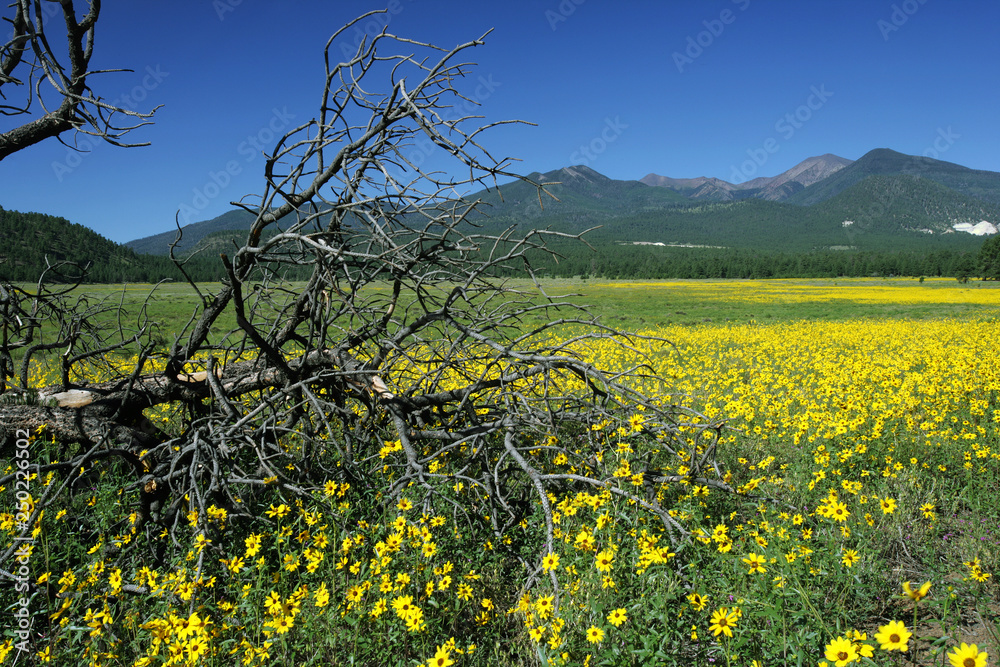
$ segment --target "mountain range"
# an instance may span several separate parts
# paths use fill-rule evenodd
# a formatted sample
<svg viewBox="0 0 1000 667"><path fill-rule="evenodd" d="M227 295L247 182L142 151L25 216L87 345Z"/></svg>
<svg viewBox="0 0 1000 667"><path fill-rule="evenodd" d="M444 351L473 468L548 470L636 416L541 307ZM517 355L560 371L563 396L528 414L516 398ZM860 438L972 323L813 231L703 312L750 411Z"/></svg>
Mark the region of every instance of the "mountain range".
<svg viewBox="0 0 1000 667"><path fill-rule="evenodd" d="M613 257L626 268L632 254L641 253L647 262L663 262L667 248L723 248L733 252L792 254L853 251L875 253L975 253L984 235L996 234L1000 223L1000 173L972 169L953 163L876 148L854 161L830 154L811 157L779 175L735 183L709 177L685 178L649 174L639 180L615 180L581 164L527 176L554 196L539 199L536 187L520 180L466 196L483 203L483 212L468 223L497 234L513 225L523 229L546 228L574 235L596 227L585 237L601 256ZM0 278L26 279L56 246L38 247L38 235L15 233L18 221L32 220L55 239L64 226L76 241L58 246L58 259L94 262L102 275L116 276L121 267L131 266L129 275L153 278L172 267L164 258L177 235L174 229L119 245L68 221L38 214L21 215L9 210L0 217L0 227L10 222L10 233L0 233ZM244 210L233 210L213 219L187 225L175 252L180 256L202 251L190 268L200 276L216 276L217 253L242 243L253 216ZM581 244L558 243L558 252L595 266L591 251ZM95 235L92 243L82 236Z"/></svg>
<svg viewBox="0 0 1000 667"><path fill-rule="evenodd" d="M539 209L533 186L520 182L501 187L501 193L485 192L476 196L492 206L489 215L495 227L513 224L551 228L572 234L602 224L589 238L606 242L720 246L774 251L803 252L827 249L887 251L905 249L950 247L965 250L981 242L967 233L994 234L1000 224L1000 173L974 170L950 163L878 149L852 162L830 154L808 159L780 175L736 185L717 179L674 179L650 174L641 181L615 181L583 165L528 175L558 198Z"/></svg>
<svg viewBox="0 0 1000 667"><path fill-rule="evenodd" d="M832 197L871 176L913 176L927 179L967 196L993 203L1000 203L1000 173L972 169L956 164L926 157L906 155L889 149L874 149L856 161L829 154L808 158L790 169L774 177L763 177L736 184L713 178L676 179L650 174L639 180L647 185L666 187L693 200L728 201L751 198L786 202L806 206L816 204Z"/></svg>
<svg viewBox="0 0 1000 667"><path fill-rule="evenodd" d="M777 176L756 178L737 185L714 177L678 178L649 174L639 180L615 180L581 164L527 176L542 185L556 198L543 197L541 207L535 187L519 181L469 196L486 204L486 213L475 221L490 231L516 225L577 233L594 226L602 227L587 237L598 242L720 246L803 252L830 248L883 251L944 246L967 249L977 244L973 235L995 234L1000 226L1000 173L970 169L960 165L924 157L907 155L887 149L874 149L855 161L829 154L809 158ZM253 216L236 209L217 218L185 226L181 252L230 248L247 228ZM176 233L171 231L128 242L127 246L140 253L165 254Z"/></svg>
<svg viewBox="0 0 1000 667"><path fill-rule="evenodd" d="M671 178L651 173L639 180L646 185L666 187L691 199L701 199L719 201L728 201L737 199L754 198L776 201L784 200L808 186L823 180L840 170L852 164L852 161L832 154L825 154L821 156L810 157L783 173L773 177L759 177L736 185L717 178L700 177L696 178Z"/></svg>

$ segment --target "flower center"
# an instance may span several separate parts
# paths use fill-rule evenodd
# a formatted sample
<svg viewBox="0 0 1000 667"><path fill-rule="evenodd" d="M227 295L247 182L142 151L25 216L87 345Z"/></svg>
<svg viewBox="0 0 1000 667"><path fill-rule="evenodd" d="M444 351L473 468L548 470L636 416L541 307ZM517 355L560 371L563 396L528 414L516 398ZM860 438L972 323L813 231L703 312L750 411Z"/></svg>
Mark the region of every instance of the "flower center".
<svg viewBox="0 0 1000 667"><path fill-rule="evenodd" d="M900 636L897 634L894 634L890 635L890 642L893 643L899 643L900 641Z"/></svg>
<svg viewBox="0 0 1000 667"><path fill-rule="evenodd" d="M838 657L838 661L841 661L846 662L848 659L848 655L846 651L840 651L837 655Z"/></svg>
<svg viewBox="0 0 1000 667"><path fill-rule="evenodd" d="M976 662L975 658L969 657L963 661L963 667L975 667L976 663Z"/></svg>

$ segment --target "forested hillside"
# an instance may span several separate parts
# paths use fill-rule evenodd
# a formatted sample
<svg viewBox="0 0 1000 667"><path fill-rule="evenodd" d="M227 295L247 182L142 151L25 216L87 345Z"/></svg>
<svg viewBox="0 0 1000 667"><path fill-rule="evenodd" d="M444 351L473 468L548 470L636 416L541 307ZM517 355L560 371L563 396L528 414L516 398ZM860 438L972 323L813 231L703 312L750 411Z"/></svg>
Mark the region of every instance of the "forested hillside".
<svg viewBox="0 0 1000 667"><path fill-rule="evenodd" d="M545 229L572 235L585 233L586 243L555 239L560 261L540 252L535 259L539 272L555 276L591 275L625 278L735 278L886 275L975 276L982 237L955 230L955 225L1000 224L1000 174L973 170L949 163L877 149L806 187L786 201L749 198L715 201L691 198L676 189L685 182L659 177L670 188L612 179L582 165L529 175L533 181L544 184L547 195L520 181L466 196L487 205L467 220L468 227L499 235L507 228ZM13 280L33 280L48 261L68 260L93 263L87 279L96 282L151 281L183 278L165 254L176 237L175 229L119 245L81 226L53 216L4 211L0 225L0 274ZM236 209L211 220L188 225L176 254L191 257L186 269L193 280L219 280L225 277L219 253L228 253L241 244L254 216ZM283 270L293 280L302 272L293 260ZM345 220L346 231L355 225Z"/></svg>
<svg viewBox="0 0 1000 667"><path fill-rule="evenodd" d="M491 204L484 217L475 221L494 233L509 226L544 228L574 234L596 227L587 238L597 248L632 243L650 243L707 246L789 253L810 253L829 249L884 253L907 251L929 253L941 250L974 251L982 239L953 231L956 223L1000 222L1000 205L967 195L927 177L902 174L865 177L816 204L808 206L752 198L732 201L695 201L669 188L648 186L636 181L615 181L585 167L570 167L531 176L555 196L541 200L520 182L470 197ZM852 163L819 184L854 168Z"/></svg>
<svg viewBox="0 0 1000 667"><path fill-rule="evenodd" d="M185 254L191 252L204 237L214 233L225 231L246 231L254 219L253 215L241 209L235 209L210 220L185 225L183 229L183 237L177 245L178 254ZM176 229L130 241L124 244L138 253L154 255L162 255L167 254L170 244L175 241L177 233Z"/></svg>
<svg viewBox="0 0 1000 667"><path fill-rule="evenodd" d="M973 277L979 275L978 250L966 251L945 250L929 252L911 251L887 252L821 251L797 253L756 251L735 249L667 247L647 245L623 245L598 253L581 251L578 247L567 245L559 248L562 255L559 262L547 261L540 254L536 259L538 274L559 277L591 277L657 279L676 278L731 278L735 279L892 276L924 276Z"/></svg>
<svg viewBox="0 0 1000 667"><path fill-rule="evenodd" d="M72 280L79 276L79 268L86 268L86 282L109 283L134 282L154 282L166 279L183 279L182 274L166 256L139 255L132 250L103 237L87 227L69 222L63 218L39 213L24 213L0 208L0 279L17 282L37 280L44 268L63 262L73 263L78 266L65 266L59 273L64 279ZM189 274L196 280L218 280L222 274L212 263L199 258L188 265Z"/></svg>
<svg viewBox="0 0 1000 667"><path fill-rule="evenodd" d="M952 163L920 156L907 155L888 149L876 149L869 152L850 165L823 180L809 186L788 198L787 202L802 205L811 205L832 197L871 176L882 175L906 175L917 176L930 180L964 195L1000 204L1000 173L973 169Z"/></svg>
<svg viewBox="0 0 1000 667"><path fill-rule="evenodd" d="M870 176L817 205L803 208L809 211L819 211L841 221L851 221L854 235L864 231L894 234L898 233L917 232L926 235L954 233L953 226L960 223L977 223L981 221L1000 221L1000 203L977 199L922 176L902 174Z"/></svg>

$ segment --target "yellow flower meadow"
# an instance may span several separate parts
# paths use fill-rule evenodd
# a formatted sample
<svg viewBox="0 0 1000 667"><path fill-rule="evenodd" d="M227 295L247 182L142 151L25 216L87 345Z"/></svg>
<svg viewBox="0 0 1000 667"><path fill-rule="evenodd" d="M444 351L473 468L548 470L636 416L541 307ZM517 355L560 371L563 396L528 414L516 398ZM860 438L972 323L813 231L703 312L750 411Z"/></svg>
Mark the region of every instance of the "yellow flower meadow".
<svg viewBox="0 0 1000 667"><path fill-rule="evenodd" d="M494 513L477 482L449 480L441 496L476 509L470 521L433 502L416 483L366 506L347 482L318 481L311 499L296 500L274 476L254 511L274 519L275 528L256 533L238 512L212 506L200 514L182 506L178 516L190 533L172 569L119 567L107 554L123 548L130 522L116 534L94 536L89 560L34 575L60 592L51 614L56 662L67 659L58 632L67 626L82 636L83 664L273 664L288 658L287 647L345 640L363 647L365 625L395 654L359 648L358 661L403 661L437 667L467 663L476 646L443 641L458 628L483 643L520 633L559 664L609 663L654 632L650 614L662 614L662 590L670 590L673 642L701 642L690 652L739 647L739 663L758 667L781 648L761 639L765 608L779 598L796 605L798 594L821 597L833 583L850 599L853 567L871 571L885 562L870 540L904 520L920 535L953 528L952 503L936 494L952 480L964 483L995 465L1000 359L980 341L1000 336L1000 323L989 320L869 321L670 325L644 331L674 344L634 339L635 359L598 340L571 350L619 372L643 363L668 381L638 388L700 413L673 442L647 411L630 408L623 418L584 425L569 439L547 432L526 434L525 456L539 472L594 476L608 486L576 485L550 493L554 531L533 589L511 591L505 554L541 543L538 514L526 513L513 530L498 536L487 527L510 519ZM803 648L824 665L860 665L879 651L907 653L913 635L901 621L879 626L871 643L857 631ZM995 555L986 551L964 563L965 582L953 581L958 593L994 594ZM400 441L386 440L361 457L396 481L403 459ZM150 588L141 602L158 611L137 621L116 598L127 584ZM424 463L432 481L476 449L461 442L445 455ZM947 654L952 667L984 667L989 657L974 645L961 644ZM831 293L773 283L759 288L772 299ZM727 503L726 484L749 497L794 498L790 504ZM112 636L124 635L149 654L112 657ZM685 532L666 531L639 503L658 504ZM716 448L733 456L718 475L701 459ZM903 583L904 593L918 602L928 595L932 584ZM78 501L101 510L102 499L88 490ZM0 511L0 529L11 532L14 518ZM663 476L681 481L648 487L649 479ZM240 620L249 609L262 619L258 625ZM755 638L749 643L736 642L743 628ZM711 611L708 597L731 605ZM681 570L692 588L675 587ZM724 287L742 295L744 286L726 283ZM12 649L0 642L0 662ZM559 391L578 390L572 378ZM996 302L1000 290L984 289ZM973 557L966 551L952 565Z"/></svg>

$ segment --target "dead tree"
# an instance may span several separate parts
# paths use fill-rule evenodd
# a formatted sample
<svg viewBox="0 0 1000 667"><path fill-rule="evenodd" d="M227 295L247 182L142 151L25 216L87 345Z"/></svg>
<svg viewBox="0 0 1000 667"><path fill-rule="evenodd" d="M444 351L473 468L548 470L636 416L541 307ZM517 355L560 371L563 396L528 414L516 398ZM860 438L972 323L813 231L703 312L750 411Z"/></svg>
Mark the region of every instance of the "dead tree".
<svg viewBox="0 0 1000 667"><path fill-rule="evenodd" d="M16 338L4 338L5 378L19 394L34 396L34 405L0 405L0 429L9 445L16 429L45 423L58 440L73 446L59 464L35 466L41 476L53 471L61 476L34 505L36 514L97 461L119 460L150 536L166 531L180 547L191 511L203 524L210 504L227 508L234 520L263 521L253 499L306 495L328 480L361 482L391 500L401 495L470 523L488 513L494 535L503 536L534 507L545 517L545 548L552 549L553 528L549 494L571 487L605 490L652 513L677 543L687 535L658 499L661 485L687 481L724 488L710 436L696 453L680 457L679 424L690 424L685 438L716 434L720 425L684 412L664 396L647 396L635 388L650 377L644 366L611 371L585 356L591 342L611 343L626 352L630 337L599 325L588 313L540 287L516 290L502 277L515 269L531 277L529 254L543 251L554 231L493 229L474 192L517 177L508 158L496 158L479 143L483 132L494 125L451 113L469 101L461 90L470 65L461 59L483 39L445 49L383 33L360 44L351 60L336 62L332 45L353 23L332 35L324 53L326 69L316 117L282 136L265 160L263 194L238 204L256 216L241 248L220 257L229 279L214 293L192 282L201 304L185 328L162 346L143 318L114 341L137 352L136 365L98 382L83 382L74 371L81 355L63 356L63 382L44 388L26 386L26 374L10 372ZM625 478L598 454L618 428L642 430L659 452ZM57 322L75 312L82 328L95 314L49 296L6 288L5 328L32 309L49 308ZM182 427L168 435L145 425L142 411L164 402L185 407ZM412 158L415 142L426 138L455 165L448 173L430 172ZM475 510L442 492L460 482L476 491ZM213 341L212 326L229 311L238 328ZM684 461L687 473L668 477L656 470L664 461ZM67 332L44 344L62 348L72 336ZM529 585L538 563L524 561ZM382 457L385 442L394 443L396 456ZM549 464L561 454L566 465ZM112 349L109 341L90 350Z"/></svg>
<svg viewBox="0 0 1000 667"><path fill-rule="evenodd" d="M146 145L142 143L128 143L122 138L130 131L147 124L155 111L141 112L104 100L91 86L91 80L100 74L130 70L92 70L90 64L95 49L95 29L101 9L101 0L90 0L86 12L79 16L72 0L14 0L9 7L12 15L4 18L11 31L11 38L0 47L0 115L12 118L18 124L8 128L0 128L0 161L18 151L71 130L96 137L115 145L126 147Z"/></svg>

